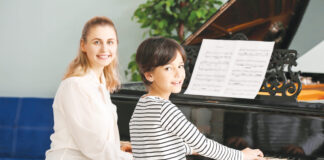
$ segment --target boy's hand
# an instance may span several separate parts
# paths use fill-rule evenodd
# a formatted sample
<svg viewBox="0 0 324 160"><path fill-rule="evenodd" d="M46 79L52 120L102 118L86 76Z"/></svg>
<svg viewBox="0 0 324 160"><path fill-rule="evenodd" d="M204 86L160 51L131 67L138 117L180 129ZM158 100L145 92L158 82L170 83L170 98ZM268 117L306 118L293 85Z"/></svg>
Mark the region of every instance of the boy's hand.
<svg viewBox="0 0 324 160"><path fill-rule="evenodd" d="M264 156L261 150L257 149L244 148L246 149L242 150L243 154L243 156L244 160L265 160Z"/></svg>
<svg viewBox="0 0 324 160"><path fill-rule="evenodd" d="M193 151L192 155L199 155L197 152Z"/></svg>

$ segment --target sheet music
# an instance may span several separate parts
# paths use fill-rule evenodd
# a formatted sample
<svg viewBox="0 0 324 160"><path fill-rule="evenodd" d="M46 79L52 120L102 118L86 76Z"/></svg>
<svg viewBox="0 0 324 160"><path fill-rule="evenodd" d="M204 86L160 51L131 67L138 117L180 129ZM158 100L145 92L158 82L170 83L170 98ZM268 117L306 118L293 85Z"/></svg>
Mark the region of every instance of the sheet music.
<svg viewBox="0 0 324 160"><path fill-rule="evenodd" d="M257 94L262 84L274 46L274 42L250 41L228 40L218 40L204 39L199 52L190 82L185 93L186 94L212 96L229 97L253 99Z"/></svg>

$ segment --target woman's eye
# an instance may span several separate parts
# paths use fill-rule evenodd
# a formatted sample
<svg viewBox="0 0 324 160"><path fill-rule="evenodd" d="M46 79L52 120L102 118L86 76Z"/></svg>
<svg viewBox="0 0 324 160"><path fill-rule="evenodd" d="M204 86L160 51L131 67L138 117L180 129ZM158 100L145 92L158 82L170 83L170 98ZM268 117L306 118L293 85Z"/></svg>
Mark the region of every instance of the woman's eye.
<svg viewBox="0 0 324 160"><path fill-rule="evenodd" d="M177 68L184 68L184 65L181 65Z"/></svg>
<svg viewBox="0 0 324 160"><path fill-rule="evenodd" d="M165 70L170 71L172 70L171 67L166 67Z"/></svg>
<svg viewBox="0 0 324 160"><path fill-rule="evenodd" d="M95 46L96 45L99 45L100 43L100 41L94 41Z"/></svg>
<svg viewBox="0 0 324 160"><path fill-rule="evenodd" d="M110 45L114 44L114 42L112 41L108 41L107 44Z"/></svg>

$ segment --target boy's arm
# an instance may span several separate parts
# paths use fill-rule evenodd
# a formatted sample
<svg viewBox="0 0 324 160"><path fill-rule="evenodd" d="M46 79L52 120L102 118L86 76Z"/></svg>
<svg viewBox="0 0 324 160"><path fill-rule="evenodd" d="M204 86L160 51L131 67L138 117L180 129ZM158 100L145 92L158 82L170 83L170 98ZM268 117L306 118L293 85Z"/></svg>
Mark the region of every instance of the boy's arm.
<svg viewBox="0 0 324 160"><path fill-rule="evenodd" d="M188 144L189 147L195 150L199 154L211 158L217 159L242 160L242 152L234 149L229 148L225 146L207 138L202 134L199 131L190 121L188 121L181 111L172 103L167 102L162 105L161 115L161 119L162 127L167 130L171 132L181 138L184 142Z"/></svg>

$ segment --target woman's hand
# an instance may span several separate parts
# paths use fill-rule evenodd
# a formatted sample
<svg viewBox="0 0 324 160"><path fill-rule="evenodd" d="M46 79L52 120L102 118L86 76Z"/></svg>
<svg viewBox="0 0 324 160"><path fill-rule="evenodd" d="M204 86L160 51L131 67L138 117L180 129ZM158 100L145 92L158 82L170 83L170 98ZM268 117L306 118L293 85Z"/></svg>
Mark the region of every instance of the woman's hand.
<svg viewBox="0 0 324 160"><path fill-rule="evenodd" d="M246 148L242 150L243 154L243 160L265 160L264 156L261 150L257 149L254 149Z"/></svg>
<svg viewBox="0 0 324 160"><path fill-rule="evenodd" d="M120 146L121 150L127 152L132 153L132 150L131 143L127 141L120 141Z"/></svg>

